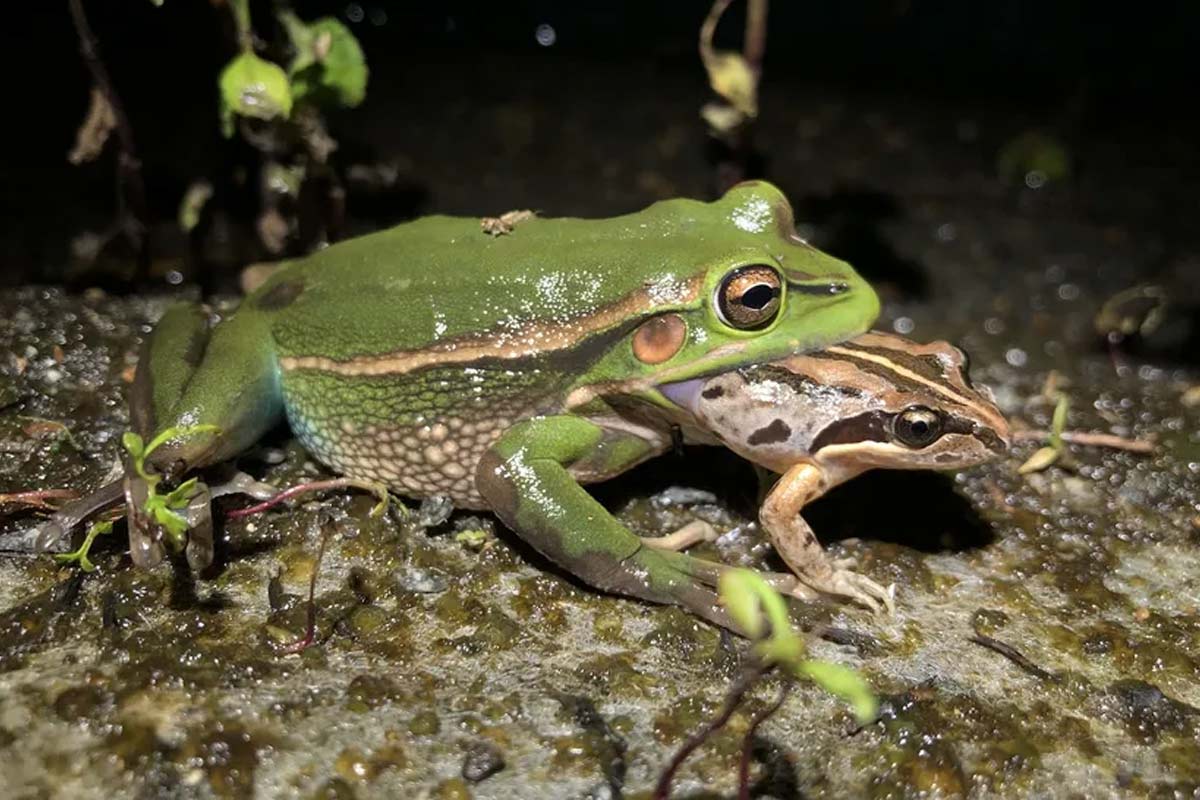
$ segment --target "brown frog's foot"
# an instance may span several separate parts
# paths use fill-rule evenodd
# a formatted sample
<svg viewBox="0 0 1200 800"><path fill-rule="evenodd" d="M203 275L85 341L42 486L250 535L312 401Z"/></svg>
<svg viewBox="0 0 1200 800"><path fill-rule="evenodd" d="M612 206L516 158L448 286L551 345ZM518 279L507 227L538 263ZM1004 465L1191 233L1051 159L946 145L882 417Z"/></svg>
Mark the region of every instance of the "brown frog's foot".
<svg viewBox="0 0 1200 800"><path fill-rule="evenodd" d="M820 599L821 593L807 586L795 574L760 570L753 570L770 586L782 595L810 602ZM689 572L693 578L710 587L717 587L721 574L732 569L747 569L696 558L691 558Z"/></svg>
<svg viewBox="0 0 1200 800"><path fill-rule="evenodd" d="M895 615L895 584L890 584L886 587L851 569L857 564L854 558L845 558L832 561L833 570L828 575L818 579L807 575L799 577L806 586L823 593L846 597L867 607L875 613L885 612L889 615Z"/></svg>
<svg viewBox="0 0 1200 800"><path fill-rule="evenodd" d="M702 542L711 542L716 540L720 534L709 522L697 519L686 524L674 532L663 536L651 537L640 537L643 544L654 549L680 552Z"/></svg>

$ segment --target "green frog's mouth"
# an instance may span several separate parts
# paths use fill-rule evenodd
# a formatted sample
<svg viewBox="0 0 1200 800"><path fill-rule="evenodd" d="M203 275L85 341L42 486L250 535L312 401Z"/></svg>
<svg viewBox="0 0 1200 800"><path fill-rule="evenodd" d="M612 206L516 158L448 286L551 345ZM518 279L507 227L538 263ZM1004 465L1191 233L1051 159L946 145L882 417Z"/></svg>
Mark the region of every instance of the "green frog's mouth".
<svg viewBox="0 0 1200 800"><path fill-rule="evenodd" d="M705 385L713 376L710 375L677 382L662 384L658 386L660 393L675 405L695 415L700 397Z"/></svg>

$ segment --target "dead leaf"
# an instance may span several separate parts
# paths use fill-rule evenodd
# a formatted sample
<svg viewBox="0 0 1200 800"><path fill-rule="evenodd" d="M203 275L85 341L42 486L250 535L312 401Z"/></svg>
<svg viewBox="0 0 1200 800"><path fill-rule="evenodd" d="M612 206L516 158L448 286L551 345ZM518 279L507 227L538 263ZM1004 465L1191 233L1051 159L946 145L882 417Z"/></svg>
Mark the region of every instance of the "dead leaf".
<svg viewBox="0 0 1200 800"><path fill-rule="evenodd" d="M68 155L68 161L74 165L91 162L99 156L116 125L115 113L105 94L93 85L91 92L89 108L83 122L77 131L75 145Z"/></svg>
<svg viewBox="0 0 1200 800"><path fill-rule="evenodd" d="M1018 468L1017 472L1022 475L1045 470L1057 461L1060 455L1060 451L1051 446L1047 446L1041 448L1035 452Z"/></svg>

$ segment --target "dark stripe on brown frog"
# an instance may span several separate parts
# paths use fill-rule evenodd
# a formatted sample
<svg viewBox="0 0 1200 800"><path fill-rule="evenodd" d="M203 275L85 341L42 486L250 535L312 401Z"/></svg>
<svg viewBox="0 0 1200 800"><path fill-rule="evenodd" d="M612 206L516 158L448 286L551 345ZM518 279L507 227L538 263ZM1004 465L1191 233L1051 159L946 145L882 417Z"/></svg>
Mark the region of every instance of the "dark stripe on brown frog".
<svg viewBox="0 0 1200 800"><path fill-rule="evenodd" d="M891 433L893 420L900 412L891 412L876 410L837 421L826 427L814 437L810 450L813 454L825 446L863 442L893 442L894 438ZM996 434L989 430L980 430L973 421L949 413L939 412L942 428L941 435L952 434L977 436L988 448L1002 449L1002 442Z"/></svg>
<svg viewBox="0 0 1200 800"><path fill-rule="evenodd" d="M739 369L738 374L750 385L760 384L766 382L775 382L790 387L798 394L810 396L820 392L836 391L850 397L859 397L863 395L863 391L860 387L816 381L803 374L784 367L771 364L756 364ZM820 353L809 353L809 357L817 357Z"/></svg>

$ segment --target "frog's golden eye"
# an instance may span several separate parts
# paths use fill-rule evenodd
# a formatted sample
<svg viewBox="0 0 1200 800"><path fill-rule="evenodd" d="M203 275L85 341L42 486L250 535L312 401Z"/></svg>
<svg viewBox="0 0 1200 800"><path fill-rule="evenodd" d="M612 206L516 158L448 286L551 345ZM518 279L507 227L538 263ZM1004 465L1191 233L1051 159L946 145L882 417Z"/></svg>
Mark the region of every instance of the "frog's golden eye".
<svg viewBox="0 0 1200 800"><path fill-rule="evenodd" d="M746 330L764 327L774 320L780 309L783 284L780 274L774 268L764 265L750 265L737 268L724 277L717 291L717 308L722 321L735 328Z"/></svg>
<svg viewBox="0 0 1200 800"><path fill-rule="evenodd" d="M925 447L937 440L942 434L942 420L938 413L924 406L911 406L895 417L893 424L893 433L898 440L905 445L912 448L920 448Z"/></svg>

